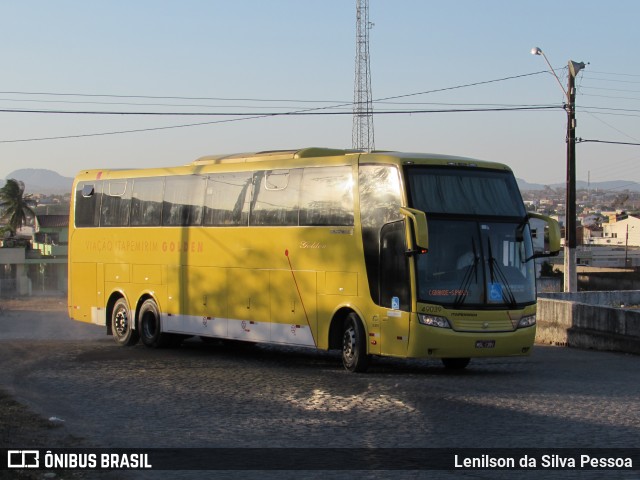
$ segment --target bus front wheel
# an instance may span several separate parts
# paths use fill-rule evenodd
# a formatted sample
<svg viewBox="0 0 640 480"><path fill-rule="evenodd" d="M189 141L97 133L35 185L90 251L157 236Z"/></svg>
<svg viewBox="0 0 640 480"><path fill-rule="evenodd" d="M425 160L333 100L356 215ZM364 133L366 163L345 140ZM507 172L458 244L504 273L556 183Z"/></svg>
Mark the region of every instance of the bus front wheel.
<svg viewBox="0 0 640 480"><path fill-rule="evenodd" d="M347 316L344 324L343 333L343 339L342 358L345 369L352 372L365 372L369 365L370 358L366 350L366 336L364 328L356 314L352 313Z"/></svg>
<svg viewBox="0 0 640 480"><path fill-rule="evenodd" d="M117 344L121 346L132 346L139 342L139 335L137 331L133 329L133 323L130 318L130 313L127 302L124 298L119 298L114 305L111 316L111 331Z"/></svg>
<svg viewBox="0 0 640 480"><path fill-rule="evenodd" d="M162 332L161 328L160 313L155 301L147 298L141 306L138 315L138 329L140 333L140 338L145 346L153 348L163 348L171 345L171 335Z"/></svg>

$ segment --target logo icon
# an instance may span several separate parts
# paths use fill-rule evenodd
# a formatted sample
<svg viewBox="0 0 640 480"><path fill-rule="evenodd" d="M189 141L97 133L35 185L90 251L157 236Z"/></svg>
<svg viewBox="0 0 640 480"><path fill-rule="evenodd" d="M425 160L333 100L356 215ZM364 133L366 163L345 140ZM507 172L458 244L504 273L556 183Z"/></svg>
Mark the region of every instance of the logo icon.
<svg viewBox="0 0 640 480"><path fill-rule="evenodd" d="M39 450L8 450L7 455L7 468L39 468Z"/></svg>

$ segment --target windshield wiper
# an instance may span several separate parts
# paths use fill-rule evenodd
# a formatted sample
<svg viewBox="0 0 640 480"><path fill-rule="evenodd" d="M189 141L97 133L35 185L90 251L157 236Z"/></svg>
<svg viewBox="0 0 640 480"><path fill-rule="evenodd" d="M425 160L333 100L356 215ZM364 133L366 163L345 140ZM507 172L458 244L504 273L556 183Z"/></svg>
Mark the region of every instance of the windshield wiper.
<svg viewBox="0 0 640 480"><path fill-rule="evenodd" d="M488 247L489 267L491 284L494 284L496 277L501 283L503 288L501 288L502 299L512 307L516 305L516 300L510 285L498 261L492 256L491 241L488 237Z"/></svg>
<svg viewBox="0 0 640 480"><path fill-rule="evenodd" d="M466 267L465 273L461 284L457 291L458 292L454 300L454 304L458 306L463 304L468 294L468 289L471 282L472 277L475 273L475 282L478 283L477 274L477 266L479 262L479 256L476 249L475 238L472 237L473 262Z"/></svg>

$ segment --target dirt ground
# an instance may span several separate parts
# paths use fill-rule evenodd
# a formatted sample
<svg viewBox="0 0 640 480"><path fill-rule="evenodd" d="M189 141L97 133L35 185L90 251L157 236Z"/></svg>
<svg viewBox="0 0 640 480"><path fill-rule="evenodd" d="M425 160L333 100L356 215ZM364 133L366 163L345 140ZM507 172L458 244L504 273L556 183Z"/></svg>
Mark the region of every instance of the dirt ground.
<svg viewBox="0 0 640 480"><path fill-rule="evenodd" d="M30 409L16 401L5 391L0 388L0 447L4 448L21 449L39 447L46 445L56 445L56 447L83 447L83 439L75 438L62 432L59 425L34 413ZM35 311L66 311L66 297L31 297L15 299L0 299L0 315L4 312ZM0 479L14 479L39 480L44 478L67 479L71 478L75 479L86 478L82 472L54 471L17 471L0 471Z"/></svg>

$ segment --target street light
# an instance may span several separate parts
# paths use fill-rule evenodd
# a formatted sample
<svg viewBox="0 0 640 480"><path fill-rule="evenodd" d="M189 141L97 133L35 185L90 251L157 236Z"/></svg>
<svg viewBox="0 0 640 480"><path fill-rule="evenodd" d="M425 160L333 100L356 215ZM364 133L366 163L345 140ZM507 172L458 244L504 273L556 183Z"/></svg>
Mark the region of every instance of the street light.
<svg viewBox="0 0 640 480"><path fill-rule="evenodd" d="M564 292L577 292L576 246L576 189L575 154L575 129L576 125L575 114L575 78L578 72L586 67L583 62L577 63L569 59L568 66L568 86L566 91L556 73L542 50L538 46L531 49L532 55L541 55L544 59L560 86L567 99L565 106L567 114L567 134L566 138L567 148L566 202L565 240L564 263Z"/></svg>
<svg viewBox="0 0 640 480"><path fill-rule="evenodd" d="M535 47L531 49L531 54L533 55L542 56L547 64L550 70L560 86L560 87L567 97L567 93L555 71L551 65L543 51L538 47Z"/></svg>

